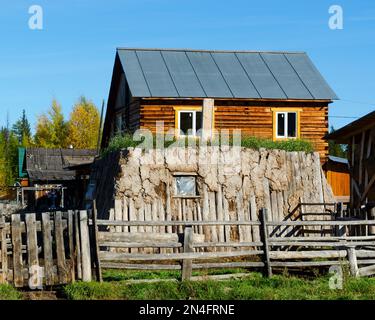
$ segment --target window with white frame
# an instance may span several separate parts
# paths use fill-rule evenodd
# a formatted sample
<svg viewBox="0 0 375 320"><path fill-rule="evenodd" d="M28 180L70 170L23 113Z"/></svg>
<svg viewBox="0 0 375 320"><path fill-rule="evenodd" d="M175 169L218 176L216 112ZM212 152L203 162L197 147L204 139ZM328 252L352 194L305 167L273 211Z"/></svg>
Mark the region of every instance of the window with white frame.
<svg viewBox="0 0 375 320"><path fill-rule="evenodd" d="M185 136L190 135L196 136L198 131L202 128L202 111L188 110L181 110L179 111L178 112L178 128L180 132L183 132L181 134Z"/></svg>
<svg viewBox="0 0 375 320"><path fill-rule="evenodd" d="M298 127L297 118L297 112L276 112L276 138L297 138L297 125Z"/></svg>

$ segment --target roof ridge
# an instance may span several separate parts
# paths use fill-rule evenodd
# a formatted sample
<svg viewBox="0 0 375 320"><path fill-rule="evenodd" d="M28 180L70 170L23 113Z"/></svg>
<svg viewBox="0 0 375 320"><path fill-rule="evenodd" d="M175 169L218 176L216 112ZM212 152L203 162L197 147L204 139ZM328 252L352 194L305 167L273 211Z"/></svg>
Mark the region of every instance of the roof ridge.
<svg viewBox="0 0 375 320"><path fill-rule="evenodd" d="M277 50L219 50L215 49L211 50L207 49L200 49L178 48L151 48L131 47L118 47L115 49L120 50L131 50L152 51L170 51L187 52L185 51L194 52L204 52L225 53L266 53L281 54L285 53L292 54L306 54L306 51L299 51Z"/></svg>

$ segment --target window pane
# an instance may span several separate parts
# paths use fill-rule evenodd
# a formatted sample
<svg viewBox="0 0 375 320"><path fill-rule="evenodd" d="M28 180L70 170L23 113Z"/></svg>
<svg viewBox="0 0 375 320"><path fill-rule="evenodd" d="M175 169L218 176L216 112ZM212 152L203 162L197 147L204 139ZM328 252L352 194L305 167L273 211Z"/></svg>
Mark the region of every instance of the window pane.
<svg viewBox="0 0 375 320"><path fill-rule="evenodd" d="M277 135L280 136L285 136L285 114L283 113L278 113L277 116Z"/></svg>
<svg viewBox="0 0 375 320"><path fill-rule="evenodd" d="M193 113L191 112L180 112L180 127L179 129L183 131L184 134L187 134L189 129L192 129L193 127Z"/></svg>
<svg viewBox="0 0 375 320"><path fill-rule="evenodd" d="M202 112L196 112L196 131L200 130L202 127Z"/></svg>
<svg viewBox="0 0 375 320"><path fill-rule="evenodd" d="M179 177L175 177L176 191L176 195L179 196L195 196L196 194L196 180L194 176L177 176Z"/></svg>
<svg viewBox="0 0 375 320"><path fill-rule="evenodd" d="M290 113L288 113L288 137L296 137L296 130L297 126L296 121L296 113L292 112Z"/></svg>

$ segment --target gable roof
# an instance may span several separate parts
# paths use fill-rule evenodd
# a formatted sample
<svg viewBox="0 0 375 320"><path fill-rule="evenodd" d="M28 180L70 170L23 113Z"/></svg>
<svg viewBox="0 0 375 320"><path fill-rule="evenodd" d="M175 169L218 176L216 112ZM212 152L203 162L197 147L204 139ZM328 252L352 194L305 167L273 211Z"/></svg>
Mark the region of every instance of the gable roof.
<svg viewBox="0 0 375 320"><path fill-rule="evenodd" d="M69 168L78 164L83 164L92 163L96 154L96 150L61 149L31 148L26 148L25 158L26 156L25 168L31 180L47 181L60 180L72 180L76 179L76 171Z"/></svg>
<svg viewBox="0 0 375 320"><path fill-rule="evenodd" d="M132 97L183 98L237 98L260 99L279 99L334 100L338 98L306 54L302 52L269 52L247 51L214 51L179 49L147 49L119 48L116 53L124 72Z"/></svg>
<svg viewBox="0 0 375 320"><path fill-rule="evenodd" d="M350 138L372 127L375 128L375 110L362 117L333 132L329 134L324 137L328 140L332 140L343 144L352 142Z"/></svg>

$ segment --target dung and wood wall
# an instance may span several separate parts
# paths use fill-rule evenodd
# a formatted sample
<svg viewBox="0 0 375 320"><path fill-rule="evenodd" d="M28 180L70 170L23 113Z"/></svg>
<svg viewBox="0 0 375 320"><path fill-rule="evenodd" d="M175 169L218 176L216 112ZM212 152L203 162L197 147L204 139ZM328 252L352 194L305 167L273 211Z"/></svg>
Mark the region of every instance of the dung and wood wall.
<svg viewBox="0 0 375 320"><path fill-rule="evenodd" d="M205 149L173 147L161 150L155 149L144 151L138 148L131 148L113 153L95 162L90 182L95 185L95 195L99 219L154 221L238 221L257 220L260 208L267 208L269 221L278 221L296 219L301 212L314 213L326 212L326 208L322 203L334 203L334 197L322 171L318 153L290 152L279 150L260 150L211 147ZM194 232L204 235L205 241L256 241L259 237L258 231L250 226L237 226L229 227L220 226L194 227ZM192 196L177 196L176 191L176 177L188 175L196 179L196 194ZM178 227L158 227L158 232L182 232L174 229ZM147 232L150 227L130 227L130 231ZM320 203L320 205L304 205L300 210L296 210L301 203Z"/></svg>

